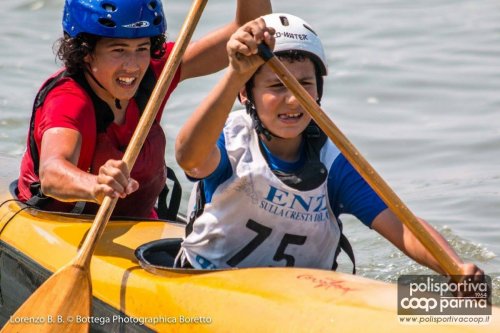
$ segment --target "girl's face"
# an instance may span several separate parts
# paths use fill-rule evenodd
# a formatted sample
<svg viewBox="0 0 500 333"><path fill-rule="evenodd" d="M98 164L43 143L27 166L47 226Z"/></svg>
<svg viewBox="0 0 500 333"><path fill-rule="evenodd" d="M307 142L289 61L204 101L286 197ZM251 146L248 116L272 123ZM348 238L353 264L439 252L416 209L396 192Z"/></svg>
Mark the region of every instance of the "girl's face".
<svg viewBox="0 0 500 333"><path fill-rule="evenodd" d="M92 73L101 85L115 98L122 100L129 100L134 96L145 73L150 63L150 49L151 45L149 36L144 38L129 39L102 38L97 43L93 54L89 55L84 59L89 65Z"/></svg>
<svg viewBox="0 0 500 333"><path fill-rule="evenodd" d="M287 139L295 138L301 135L309 123L311 119L309 115L301 106L299 102L294 96L282 83L269 66L264 65L255 76L254 81L254 87L253 91L256 109L259 117L265 127L277 136ZM295 61L291 62L285 59L283 63L294 76L297 80L308 92L315 99L317 99L317 92L315 70L313 62L307 57L302 61Z"/></svg>

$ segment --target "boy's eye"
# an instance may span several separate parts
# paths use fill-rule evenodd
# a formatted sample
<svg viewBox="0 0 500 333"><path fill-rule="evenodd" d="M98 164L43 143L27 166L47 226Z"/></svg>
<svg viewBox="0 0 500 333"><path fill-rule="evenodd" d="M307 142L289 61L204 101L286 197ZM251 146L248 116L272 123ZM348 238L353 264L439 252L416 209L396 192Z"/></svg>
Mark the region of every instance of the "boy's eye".
<svg viewBox="0 0 500 333"><path fill-rule="evenodd" d="M314 84L314 82L310 80L305 80L300 82L302 86L310 86Z"/></svg>
<svg viewBox="0 0 500 333"><path fill-rule="evenodd" d="M283 83L280 81L281 82L274 83L269 86L271 88L280 88L284 87Z"/></svg>
<svg viewBox="0 0 500 333"><path fill-rule="evenodd" d="M124 51L124 49L122 48L115 48L117 49L113 49L112 52L119 53L125 52Z"/></svg>

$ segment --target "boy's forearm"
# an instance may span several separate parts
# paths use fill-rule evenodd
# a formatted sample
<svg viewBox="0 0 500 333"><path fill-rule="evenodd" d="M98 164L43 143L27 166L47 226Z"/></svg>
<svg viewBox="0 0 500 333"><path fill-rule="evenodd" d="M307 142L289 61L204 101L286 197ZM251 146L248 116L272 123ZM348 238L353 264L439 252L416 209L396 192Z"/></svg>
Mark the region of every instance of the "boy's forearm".
<svg viewBox="0 0 500 333"><path fill-rule="evenodd" d="M198 168L203 165L206 159L212 155L214 149L216 149L216 143L222 131L227 118L231 110L240 88L245 83L247 78L237 75L229 68L223 77L213 89L207 97L190 117L179 133L176 142L176 157L179 164L185 171Z"/></svg>
<svg viewBox="0 0 500 333"><path fill-rule="evenodd" d="M444 270L440 266L438 262L428 250L423 245L413 233L387 208L376 217L372 224L372 228L378 232L404 253L415 261L440 273L445 274ZM448 253L458 264L462 265L463 262L447 241L431 226L425 220L419 219L425 228L432 236L444 251Z"/></svg>
<svg viewBox="0 0 500 333"><path fill-rule="evenodd" d="M409 229L405 227L405 247L407 247L409 254L413 259L441 274L445 275L446 273L434 257L410 231ZM439 247L458 263L463 264L462 260L448 242L444 239L445 238L424 220L419 219L429 233L439 245Z"/></svg>

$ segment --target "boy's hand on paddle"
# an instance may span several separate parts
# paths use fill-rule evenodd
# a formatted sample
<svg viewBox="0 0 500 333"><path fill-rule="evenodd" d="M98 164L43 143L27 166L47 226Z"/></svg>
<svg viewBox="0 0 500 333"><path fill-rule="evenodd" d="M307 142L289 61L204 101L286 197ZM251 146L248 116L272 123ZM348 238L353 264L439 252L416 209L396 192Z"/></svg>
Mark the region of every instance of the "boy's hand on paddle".
<svg viewBox="0 0 500 333"><path fill-rule="evenodd" d="M272 51L275 41L274 37L275 31L272 27L267 27L265 21L261 18L257 19L249 22L241 27L232 35L227 44L227 51L229 58L229 65L232 69L240 74L252 74L265 62L258 54L258 45L261 43L266 43Z"/></svg>
<svg viewBox="0 0 500 333"><path fill-rule="evenodd" d="M472 263L463 263L461 266L462 272L463 270L463 275L471 277L476 281L479 281L483 279L484 275L484 271Z"/></svg>
<svg viewBox="0 0 500 333"><path fill-rule="evenodd" d="M472 263L461 263L460 267L463 273L462 278L458 283L464 284L465 283L472 284L487 283L485 276L484 271ZM482 290L484 289L464 288L457 288L458 292L453 294L457 297L477 297L480 299L485 298L483 294L479 293L482 296L480 297L477 296L476 290ZM487 293L491 293L491 290L488 290ZM488 284L488 289L490 287Z"/></svg>
<svg viewBox="0 0 500 333"><path fill-rule="evenodd" d="M118 197L123 198L137 190L139 186L138 182L130 177L130 173L125 162L121 160L108 160L105 164L100 167L97 177L97 183L94 187L93 194L96 202L101 204L105 196L108 196L114 198Z"/></svg>

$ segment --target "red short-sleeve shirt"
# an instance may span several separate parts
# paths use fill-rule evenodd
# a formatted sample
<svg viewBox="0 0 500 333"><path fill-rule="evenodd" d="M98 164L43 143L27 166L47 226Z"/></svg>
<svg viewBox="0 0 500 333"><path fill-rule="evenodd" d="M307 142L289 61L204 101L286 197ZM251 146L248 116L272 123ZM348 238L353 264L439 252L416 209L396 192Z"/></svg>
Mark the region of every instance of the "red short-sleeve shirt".
<svg viewBox="0 0 500 333"><path fill-rule="evenodd" d="M94 107L92 100L85 90L75 81L70 78L63 78L47 95L43 104L36 111L35 118L34 137L40 155L41 142L44 134L48 129L59 127L73 129L80 133L82 140L81 150L77 166L85 172L92 163L94 148L96 140L96 127ZM29 138L27 139L28 148L22 160L18 187L20 200L28 200L32 196L29 187L31 183L38 181L38 177L35 173L29 147ZM126 119L124 124L120 126L113 123L110 127L118 140L125 146L129 141L138 123L140 112L136 103L129 103L126 112ZM166 55L160 59L152 59L150 65L157 79L160 75L175 43L166 43ZM175 75L159 110L156 118L159 123L162 116L164 107L171 93L176 87L180 80L180 66Z"/></svg>

